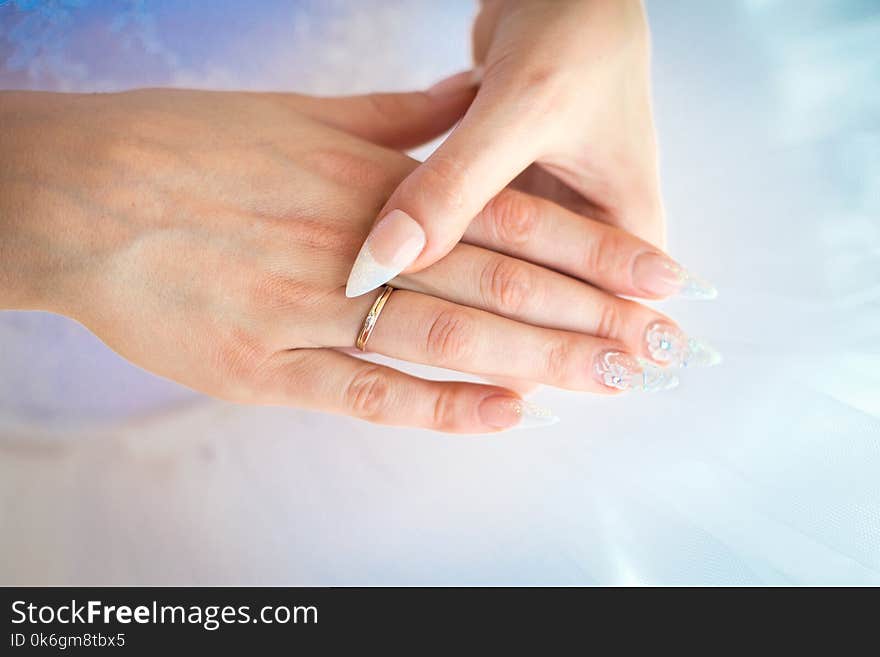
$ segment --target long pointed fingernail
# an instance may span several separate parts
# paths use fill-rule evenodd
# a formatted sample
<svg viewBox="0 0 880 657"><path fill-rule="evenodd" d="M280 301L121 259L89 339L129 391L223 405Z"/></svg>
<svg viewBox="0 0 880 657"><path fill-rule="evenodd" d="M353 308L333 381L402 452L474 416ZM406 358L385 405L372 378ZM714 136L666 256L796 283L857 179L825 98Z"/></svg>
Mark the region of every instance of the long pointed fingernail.
<svg viewBox="0 0 880 657"><path fill-rule="evenodd" d="M487 426L498 429L531 428L549 426L558 422L559 418L548 409L539 406L518 398L505 395L494 395L482 400L478 410L480 418Z"/></svg>
<svg viewBox="0 0 880 657"><path fill-rule="evenodd" d="M644 253L637 257L633 266L633 285L652 296L668 297L677 295L688 299L715 299L718 295L717 289L707 281L692 273L667 256L657 253Z"/></svg>
<svg viewBox="0 0 880 657"><path fill-rule="evenodd" d="M626 353L617 351L605 351L598 356L594 364L594 374L598 381L607 387L619 390L653 392L675 388L679 383L678 377L668 371L654 364Z"/></svg>
<svg viewBox="0 0 880 657"><path fill-rule="evenodd" d="M668 323L662 322L656 322L648 327L645 335L647 350L653 360L665 366L684 367L710 367L720 364L723 359L721 353L707 343L687 336L681 329Z"/></svg>
<svg viewBox="0 0 880 657"><path fill-rule="evenodd" d="M400 273L417 258L425 246L426 238L424 230L411 216L400 210L393 210L376 223L361 248L351 270L346 287L346 297L356 297L371 291L388 282Z"/></svg>

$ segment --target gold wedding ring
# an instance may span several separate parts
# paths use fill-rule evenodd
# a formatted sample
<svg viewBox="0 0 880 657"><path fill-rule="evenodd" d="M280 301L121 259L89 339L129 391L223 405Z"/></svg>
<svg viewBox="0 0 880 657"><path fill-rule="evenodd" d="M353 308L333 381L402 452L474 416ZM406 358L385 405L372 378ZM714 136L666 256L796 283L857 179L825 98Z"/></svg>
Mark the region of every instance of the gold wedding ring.
<svg viewBox="0 0 880 657"><path fill-rule="evenodd" d="M388 299L395 288L387 284L371 307L365 318L356 342L357 349L366 352L366 345L372 333L381 312Z"/></svg>

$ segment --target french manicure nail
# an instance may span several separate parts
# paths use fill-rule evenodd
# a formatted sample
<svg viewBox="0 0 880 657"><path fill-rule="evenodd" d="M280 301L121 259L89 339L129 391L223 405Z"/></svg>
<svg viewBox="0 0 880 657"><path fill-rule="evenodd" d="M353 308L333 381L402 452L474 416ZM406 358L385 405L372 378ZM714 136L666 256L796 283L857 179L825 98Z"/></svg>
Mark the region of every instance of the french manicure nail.
<svg viewBox="0 0 880 657"><path fill-rule="evenodd" d="M594 373L599 382L608 387L625 391L638 391L653 392L675 388L678 384L680 379L667 370L647 361L619 351L606 351L598 356L594 365Z"/></svg>
<svg viewBox="0 0 880 657"><path fill-rule="evenodd" d="M479 79L475 79L475 70L467 70L452 75L439 81L426 90L428 94L434 96L449 95L463 91L479 84Z"/></svg>
<svg viewBox="0 0 880 657"><path fill-rule="evenodd" d="M479 407L479 415L481 419L487 426L499 429L530 428L549 426L558 422L559 418L549 410L521 399L505 395L493 395L483 400Z"/></svg>
<svg viewBox="0 0 880 657"><path fill-rule="evenodd" d="M706 342L689 337L679 328L664 322L657 322L648 327L645 336L648 351L653 360L665 366L684 367L710 367L722 363L722 354Z"/></svg>
<svg viewBox="0 0 880 657"><path fill-rule="evenodd" d="M412 217L400 210L393 210L376 223L361 248L355 260L346 285L346 297L356 297L371 291L393 279L416 259L425 246L426 238L424 230Z"/></svg>
<svg viewBox="0 0 880 657"><path fill-rule="evenodd" d="M633 284L640 289L651 295L666 297L677 295L685 298L710 300L718 296L717 289L707 281L697 276L686 269L667 256L656 253L643 253L637 257L633 267Z"/></svg>

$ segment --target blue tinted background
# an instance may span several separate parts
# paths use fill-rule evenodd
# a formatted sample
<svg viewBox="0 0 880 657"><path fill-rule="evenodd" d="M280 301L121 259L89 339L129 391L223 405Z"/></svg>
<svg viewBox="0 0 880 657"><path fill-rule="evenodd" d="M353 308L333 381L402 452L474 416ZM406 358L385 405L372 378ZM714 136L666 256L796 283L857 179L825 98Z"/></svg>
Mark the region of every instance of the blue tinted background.
<svg viewBox="0 0 880 657"><path fill-rule="evenodd" d="M672 253L717 284L722 294L715 304L666 303L664 310L723 350L727 362L716 370L685 372L681 388L666 395L610 400L548 390L537 395L564 419L551 429L472 440L384 427L290 409L245 408L215 402L140 371L118 358L83 328L63 318L34 313L0 313L0 583L306 584L599 583L880 583L880 93L880 12L875 1L648 2L654 38L656 107ZM418 87L468 65L468 27L475 8L468 2L110 2L21 0L0 6L0 87L88 91L160 85L340 93Z"/></svg>

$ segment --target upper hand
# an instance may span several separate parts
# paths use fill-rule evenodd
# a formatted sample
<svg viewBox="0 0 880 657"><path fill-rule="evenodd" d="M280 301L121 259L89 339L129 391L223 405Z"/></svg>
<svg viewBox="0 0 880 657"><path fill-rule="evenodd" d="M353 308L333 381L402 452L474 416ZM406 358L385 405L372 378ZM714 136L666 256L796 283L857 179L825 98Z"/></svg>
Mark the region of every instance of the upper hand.
<svg viewBox="0 0 880 657"><path fill-rule="evenodd" d="M514 185L558 202L566 207L621 228L662 248L666 237L658 181L655 137L650 101L648 32L641 3L637 0L485 0L474 26L474 59L483 72L482 83L467 113L443 144L399 185L380 211L375 228L353 268L348 294L352 297L373 289L401 271L417 271L440 259L458 242L473 217L499 192L527 170ZM469 84L468 76L462 73L435 86L434 94L452 93ZM395 230L382 229L393 223Z"/></svg>

